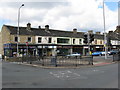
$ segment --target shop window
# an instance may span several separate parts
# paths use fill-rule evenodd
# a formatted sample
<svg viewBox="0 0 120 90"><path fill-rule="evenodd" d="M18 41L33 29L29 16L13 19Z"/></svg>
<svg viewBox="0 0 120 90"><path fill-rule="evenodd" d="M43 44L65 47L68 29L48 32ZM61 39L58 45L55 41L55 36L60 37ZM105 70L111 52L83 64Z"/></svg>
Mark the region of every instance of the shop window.
<svg viewBox="0 0 120 90"><path fill-rule="evenodd" d="M32 38L30 37L29 36L27 41L30 42L32 41Z"/></svg>
<svg viewBox="0 0 120 90"><path fill-rule="evenodd" d="M42 38L40 37L38 37L38 43L41 43Z"/></svg>
<svg viewBox="0 0 120 90"><path fill-rule="evenodd" d="M52 39L53 38L49 38L48 41L48 43L51 43Z"/></svg>
<svg viewBox="0 0 120 90"><path fill-rule="evenodd" d="M16 42L18 42L18 37L15 37L14 40Z"/></svg>

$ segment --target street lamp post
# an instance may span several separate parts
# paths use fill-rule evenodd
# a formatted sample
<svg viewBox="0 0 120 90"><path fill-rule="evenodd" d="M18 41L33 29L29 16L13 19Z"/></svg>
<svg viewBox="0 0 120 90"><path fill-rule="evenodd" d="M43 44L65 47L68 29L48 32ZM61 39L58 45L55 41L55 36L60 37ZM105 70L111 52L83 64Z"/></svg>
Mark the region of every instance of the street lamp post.
<svg viewBox="0 0 120 90"><path fill-rule="evenodd" d="M17 58L19 55L19 46L18 48L19 40L19 27L20 15L20 10L22 6L23 8L24 4L23 4L19 7L18 12L18 22L17 35L17 40L18 38L17 45Z"/></svg>
<svg viewBox="0 0 120 90"><path fill-rule="evenodd" d="M105 59L107 59L107 45L106 47L107 43L106 45L107 42L106 37L106 33L105 28L106 30L105 23L105 15L104 4L104 0L103 1L103 16L104 28L104 41L105 53Z"/></svg>

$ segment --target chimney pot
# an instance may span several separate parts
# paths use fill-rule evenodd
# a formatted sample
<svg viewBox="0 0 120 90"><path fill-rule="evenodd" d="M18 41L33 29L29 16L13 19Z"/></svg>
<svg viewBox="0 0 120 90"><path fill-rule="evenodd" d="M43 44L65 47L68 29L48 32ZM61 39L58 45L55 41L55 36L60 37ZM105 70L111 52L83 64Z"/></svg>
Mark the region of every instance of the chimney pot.
<svg viewBox="0 0 120 90"><path fill-rule="evenodd" d="M30 30L31 28L31 24L29 22L27 25L27 30Z"/></svg>

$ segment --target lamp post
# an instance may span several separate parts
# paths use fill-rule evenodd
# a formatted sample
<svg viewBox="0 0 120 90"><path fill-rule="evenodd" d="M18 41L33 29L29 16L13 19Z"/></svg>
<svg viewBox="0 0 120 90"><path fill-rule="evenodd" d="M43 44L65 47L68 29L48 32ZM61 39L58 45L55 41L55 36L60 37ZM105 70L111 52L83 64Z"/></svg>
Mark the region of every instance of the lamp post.
<svg viewBox="0 0 120 90"><path fill-rule="evenodd" d="M107 59L107 45L106 47L107 43L106 45L107 42L106 37L106 33L105 28L106 30L105 23L105 15L104 4L104 0L103 1L103 17L104 29L104 41L105 53L105 59Z"/></svg>
<svg viewBox="0 0 120 90"><path fill-rule="evenodd" d="M17 35L17 40L18 38L17 45L17 58L19 55L19 46L18 48L19 40L19 27L20 15L20 10L22 6L23 8L24 4L23 4L19 7L18 12L18 22Z"/></svg>

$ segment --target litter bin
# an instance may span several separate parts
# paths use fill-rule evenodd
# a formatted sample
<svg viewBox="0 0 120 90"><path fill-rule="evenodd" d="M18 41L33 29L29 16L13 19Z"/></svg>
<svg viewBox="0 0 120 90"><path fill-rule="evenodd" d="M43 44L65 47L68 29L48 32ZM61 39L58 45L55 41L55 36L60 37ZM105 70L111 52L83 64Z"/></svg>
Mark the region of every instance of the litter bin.
<svg viewBox="0 0 120 90"><path fill-rule="evenodd" d="M57 67L57 57L52 57L51 60L51 65L53 65Z"/></svg>

